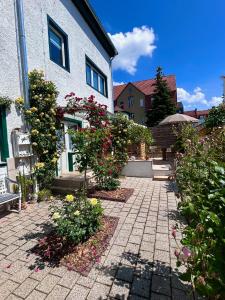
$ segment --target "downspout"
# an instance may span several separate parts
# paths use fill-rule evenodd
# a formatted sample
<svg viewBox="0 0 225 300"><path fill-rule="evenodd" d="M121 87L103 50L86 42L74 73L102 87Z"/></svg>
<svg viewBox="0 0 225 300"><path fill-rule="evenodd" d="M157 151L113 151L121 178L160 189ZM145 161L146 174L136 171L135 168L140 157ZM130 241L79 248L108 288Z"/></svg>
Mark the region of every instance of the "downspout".
<svg viewBox="0 0 225 300"><path fill-rule="evenodd" d="M24 99L25 107L28 108L30 107L29 96L29 89L28 68L27 56L26 39L25 34L24 19L23 0L15 0L16 17L17 25L16 23L18 35L18 48L19 52L18 54L20 69L20 76L21 80L22 94ZM27 131L28 127L27 124L25 122L25 128Z"/></svg>

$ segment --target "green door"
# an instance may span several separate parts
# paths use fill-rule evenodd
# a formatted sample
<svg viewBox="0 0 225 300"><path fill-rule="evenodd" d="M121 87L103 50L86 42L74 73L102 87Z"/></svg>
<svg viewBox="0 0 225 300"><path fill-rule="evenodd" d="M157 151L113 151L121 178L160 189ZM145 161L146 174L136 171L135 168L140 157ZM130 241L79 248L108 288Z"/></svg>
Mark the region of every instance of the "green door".
<svg viewBox="0 0 225 300"><path fill-rule="evenodd" d="M0 106L0 161L6 161L6 160L9 156L8 142L7 133L6 113L6 109L4 107Z"/></svg>

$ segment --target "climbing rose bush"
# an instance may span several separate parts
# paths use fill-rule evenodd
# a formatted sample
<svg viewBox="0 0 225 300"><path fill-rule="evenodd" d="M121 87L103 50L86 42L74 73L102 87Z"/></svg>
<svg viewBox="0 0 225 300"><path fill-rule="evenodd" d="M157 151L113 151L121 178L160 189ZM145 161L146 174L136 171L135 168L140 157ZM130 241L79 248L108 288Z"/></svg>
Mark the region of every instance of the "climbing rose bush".
<svg viewBox="0 0 225 300"><path fill-rule="evenodd" d="M191 282L196 290L201 294L213 299L225 299L225 258L224 260L225 250L225 128L216 128L211 134L203 138L198 137L197 132L182 142L183 153L178 154L178 163L176 173L176 179L181 199L180 206L181 211L185 216L188 221L188 225L184 228L183 232L182 247L178 247L175 252L178 259L178 265L184 264L187 268L186 273L182 275L182 279ZM174 228L172 234L176 240L176 228ZM181 137L186 135L181 132Z"/></svg>
<svg viewBox="0 0 225 300"><path fill-rule="evenodd" d="M67 195L62 201L62 207L55 207L57 206L51 208L51 215L52 219L56 226L56 230L59 235L76 244L77 244L86 240L91 236L99 229L101 225L101 221L103 214L103 209L99 200L95 198L89 199L83 193L79 193L79 194L76 198L72 195Z"/></svg>
<svg viewBox="0 0 225 300"><path fill-rule="evenodd" d="M68 133L70 134L73 145L73 150L76 156L76 161L79 171L86 174L88 167L92 170L95 176L98 189L111 190L116 189L120 184L118 178L121 170L128 158L127 153L127 122L121 119L121 122L115 118L109 119L106 105L99 104L94 98L94 96L90 96L88 99L76 97L74 93L70 93L64 98L69 102L65 108L58 108L58 115L61 119L65 113L74 114L81 113L89 123L89 127L76 130L69 130Z"/></svg>
<svg viewBox="0 0 225 300"><path fill-rule="evenodd" d="M32 70L29 74L29 80L30 86L29 90L30 108L27 108L21 98L17 99L16 102L17 107L22 111L28 124L29 124L31 137L32 147L39 161L34 165L34 171L41 188L49 187L55 175L57 163L59 156L59 150L57 146L57 132L61 127L56 115L56 101L58 94L56 87L53 82L45 80L43 71Z"/></svg>

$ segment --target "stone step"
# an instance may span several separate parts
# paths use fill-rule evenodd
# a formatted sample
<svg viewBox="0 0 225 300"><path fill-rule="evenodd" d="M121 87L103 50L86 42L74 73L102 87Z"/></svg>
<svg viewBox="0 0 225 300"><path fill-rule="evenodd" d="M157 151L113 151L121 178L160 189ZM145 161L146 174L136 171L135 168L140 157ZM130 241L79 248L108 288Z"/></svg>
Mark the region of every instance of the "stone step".
<svg viewBox="0 0 225 300"><path fill-rule="evenodd" d="M79 178L80 177L70 178L67 177L63 178L55 178L53 182L52 186L57 187L63 187L73 189L79 188L84 183L84 179L83 177ZM89 184L90 179L89 177L87 181Z"/></svg>
<svg viewBox="0 0 225 300"><path fill-rule="evenodd" d="M153 179L153 181L168 181L169 177L170 176L154 176Z"/></svg>
<svg viewBox="0 0 225 300"><path fill-rule="evenodd" d="M65 187L53 186L52 185L51 190L54 195L61 195L74 194L74 193L77 189L76 187L76 189Z"/></svg>

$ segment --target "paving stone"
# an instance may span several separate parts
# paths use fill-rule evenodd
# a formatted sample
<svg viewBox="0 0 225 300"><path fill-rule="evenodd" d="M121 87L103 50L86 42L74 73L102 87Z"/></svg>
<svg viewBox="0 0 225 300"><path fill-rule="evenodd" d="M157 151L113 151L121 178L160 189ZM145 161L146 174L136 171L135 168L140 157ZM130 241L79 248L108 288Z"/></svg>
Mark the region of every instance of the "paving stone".
<svg viewBox="0 0 225 300"><path fill-rule="evenodd" d="M108 299L108 295L110 290L110 287L106 285L99 283L95 283L95 284L88 295L87 299L89 300L96 299L96 300L101 299L101 300Z"/></svg>
<svg viewBox="0 0 225 300"><path fill-rule="evenodd" d="M26 298L35 288L38 284L38 281L35 280L30 278L27 278L14 292L15 295L20 297L22 298Z"/></svg>
<svg viewBox="0 0 225 300"><path fill-rule="evenodd" d="M11 292L13 292L18 286L18 284L10 280L7 280L5 283L1 284L0 289L0 298L1 300L7 298L7 296L9 296Z"/></svg>
<svg viewBox="0 0 225 300"><path fill-rule="evenodd" d="M50 293L51 291L58 282L59 282L60 278L60 277L54 275L48 274L39 284L36 288L38 290L45 293Z"/></svg>
<svg viewBox="0 0 225 300"><path fill-rule="evenodd" d="M151 293L151 300L170 300L171 298L167 296L161 294ZM184 300L182 298L179 300Z"/></svg>
<svg viewBox="0 0 225 300"><path fill-rule="evenodd" d="M116 269L108 269L108 270L106 269L102 269L97 277L96 281L103 284L111 286L112 284L117 271Z"/></svg>
<svg viewBox="0 0 225 300"><path fill-rule="evenodd" d="M39 291L35 290L33 290L30 295L25 299L28 300L43 300L45 299L47 295Z"/></svg>
<svg viewBox="0 0 225 300"><path fill-rule="evenodd" d="M119 280L115 280L111 289L110 293L110 297L117 299L121 299L122 300L128 299L129 292L130 288L130 284L129 284L126 282Z"/></svg>
<svg viewBox="0 0 225 300"><path fill-rule="evenodd" d="M131 235L129 238L129 243L131 243L135 244L140 245L141 241L142 241L142 237L141 236L137 236Z"/></svg>
<svg viewBox="0 0 225 300"><path fill-rule="evenodd" d="M164 251L160 250L155 250L154 256L154 260L157 261L159 261L164 262L169 264L170 262L170 257L169 252Z"/></svg>
<svg viewBox="0 0 225 300"><path fill-rule="evenodd" d="M134 269L128 266L124 265L120 266L117 272L116 277L119 281L120 280L127 282L132 282L134 271Z"/></svg>
<svg viewBox="0 0 225 300"><path fill-rule="evenodd" d="M153 274L152 283L152 291L153 291L157 293L163 294L167 296L171 296L170 278L162 276L154 275Z"/></svg>
<svg viewBox="0 0 225 300"><path fill-rule="evenodd" d="M59 284L70 289L74 286L79 277L79 274L73 271L66 271L66 272L63 276L59 282Z"/></svg>
<svg viewBox="0 0 225 300"><path fill-rule="evenodd" d="M132 284L131 293L140 296L147 298L149 298L150 290L150 280L149 280L142 278L138 277L134 277L133 283Z"/></svg>
<svg viewBox="0 0 225 300"><path fill-rule="evenodd" d="M82 285L88 288L92 288L92 285L93 287L95 281L91 278L90 277L80 276L77 282L77 284Z"/></svg>
<svg viewBox="0 0 225 300"><path fill-rule="evenodd" d="M146 242L147 241L142 241L140 249L144 251L148 251L153 252L154 250L154 243Z"/></svg>
<svg viewBox="0 0 225 300"><path fill-rule="evenodd" d="M1 254L5 255L9 255L19 247L15 245L10 245L6 247L0 251L1 253Z"/></svg>
<svg viewBox="0 0 225 300"><path fill-rule="evenodd" d="M69 294L67 298L65 299L70 300L85 300L90 290L90 289L87 288L83 286L81 286L77 284L76 284Z"/></svg>
<svg viewBox="0 0 225 300"><path fill-rule="evenodd" d="M59 285L56 285L51 292L47 297L46 300L62 300L66 299L66 298L70 291L69 289Z"/></svg>
<svg viewBox="0 0 225 300"><path fill-rule="evenodd" d="M169 243L167 242L158 240L158 242L156 239L155 248L155 249L160 250L166 251L169 252L170 248Z"/></svg>
<svg viewBox="0 0 225 300"><path fill-rule="evenodd" d="M14 274L13 275L11 278L11 280L17 282L17 283L21 283L30 275L32 271L26 266L23 267L18 271Z"/></svg>
<svg viewBox="0 0 225 300"><path fill-rule="evenodd" d="M8 300L21 300L21 298L16 296L12 294L11 294L5 299ZM1 298L0 297L0 299L1 299Z"/></svg>
<svg viewBox="0 0 225 300"><path fill-rule="evenodd" d="M176 289L172 289L172 299L175 300L193 300L193 296L191 292L189 290L189 292L182 290Z"/></svg>

